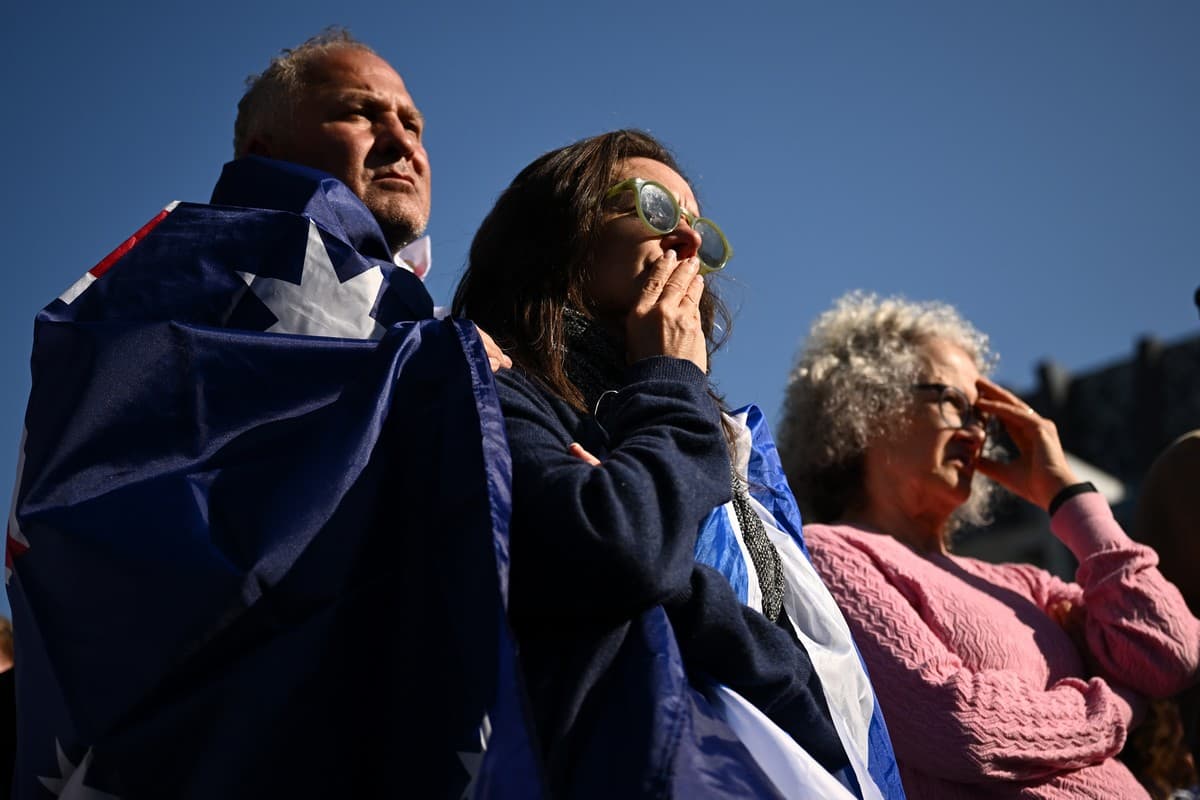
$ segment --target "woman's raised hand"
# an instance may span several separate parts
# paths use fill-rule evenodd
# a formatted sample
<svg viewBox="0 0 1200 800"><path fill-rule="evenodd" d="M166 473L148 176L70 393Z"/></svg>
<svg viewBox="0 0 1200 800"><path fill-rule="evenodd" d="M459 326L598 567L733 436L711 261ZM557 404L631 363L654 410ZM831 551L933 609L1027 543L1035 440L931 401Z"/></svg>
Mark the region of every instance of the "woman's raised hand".
<svg viewBox="0 0 1200 800"><path fill-rule="evenodd" d="M694 257L679 261L674 250L668 250L641 276L642 282L637 302L626 318L626 345L630 362L653 356L663 355L690 360L703 371L707 372L707 344L701 325L699 306L704 290L704 280L699 274L699 260Z"/></svg>
<svg viewBox="0 0 1200 800"><path fill-rule="evenodd" d="M981 378L976 383L979 393L977 407L982 411L998 418L1019 450L1018 456L1010 462L1001 462L981 457L976 464L980 471L1017 495L1045 509L1060 490L1078 481L1067 461L1054 423L1038 414L1015 395L987 379Z"/></svg>

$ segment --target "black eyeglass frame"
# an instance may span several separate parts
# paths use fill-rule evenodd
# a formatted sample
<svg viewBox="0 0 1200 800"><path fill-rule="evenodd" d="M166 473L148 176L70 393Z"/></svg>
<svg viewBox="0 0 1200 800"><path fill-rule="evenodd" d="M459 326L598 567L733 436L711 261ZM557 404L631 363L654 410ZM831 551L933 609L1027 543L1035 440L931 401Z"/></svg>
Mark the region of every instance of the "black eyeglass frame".
<svg viewBox="0 0 1200 800"><path fill-rule="evenodd" d="M996 418L980 410L970 402L966 394L959 388L939 382L913 383L912 388L917 390L938 392L937 404L939 415L945 424L951 428L964 430L977 424L987 437L996 434ZM958 423L947 417L946 409L947 404L955 408L960 418ZM959 398L962 403L956 403L953 398Z"/></svg>

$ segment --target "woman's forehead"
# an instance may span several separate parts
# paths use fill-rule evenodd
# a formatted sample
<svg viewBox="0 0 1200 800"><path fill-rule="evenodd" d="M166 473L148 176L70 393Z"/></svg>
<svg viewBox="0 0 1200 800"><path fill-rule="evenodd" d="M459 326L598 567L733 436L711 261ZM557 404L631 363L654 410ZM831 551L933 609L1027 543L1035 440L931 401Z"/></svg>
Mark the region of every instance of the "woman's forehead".
<svg viewBox="0 0 1200 800"><path fill-rule="evenodd" d="M659 161L643 157L633 157L617 163L617 181L635 177L657 181L668 188L688 211L698 214L699 208L690 186L676 170Z"/></svg>
<svg viewBox="0 0 1200 800"><path fill-rule="evenodd" d="M922 348L922 359L925 365L924 372L924 380L945 383L970 394L980 374L973 358L961 346L945 340L938 339L930 342Z"/></svg>

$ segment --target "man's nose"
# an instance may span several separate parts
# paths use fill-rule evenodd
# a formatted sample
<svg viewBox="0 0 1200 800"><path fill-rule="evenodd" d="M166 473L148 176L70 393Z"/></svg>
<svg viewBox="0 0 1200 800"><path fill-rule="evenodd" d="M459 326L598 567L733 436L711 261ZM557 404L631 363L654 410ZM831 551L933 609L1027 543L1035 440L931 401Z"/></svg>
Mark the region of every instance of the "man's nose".
<svg viewBox="0 0 1200 800"><path fill-rule="evenodd" d="M388 155L397 159L410 157L419 150L421 145L416 133L405 125L404 120L394 114L388 114L380 121L377 133L377 146Z"/></svg>

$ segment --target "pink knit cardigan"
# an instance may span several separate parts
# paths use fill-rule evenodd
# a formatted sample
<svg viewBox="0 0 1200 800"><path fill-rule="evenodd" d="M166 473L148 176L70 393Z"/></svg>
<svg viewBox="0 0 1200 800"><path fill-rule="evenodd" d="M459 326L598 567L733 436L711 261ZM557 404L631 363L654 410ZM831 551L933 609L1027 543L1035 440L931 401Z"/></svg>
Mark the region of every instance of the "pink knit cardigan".
<svg viewBox="0 0 1200 800"><path fill-rule="evenodd" d="M1155 552L1128 539L1100 494L1087 493L1067 501L1050 521L1053 531L1078 557L1077 583L1066 583L1031 565L997 565L951 555L920 555L890 536L847 525L805 525L804 532L815 565L847 617L881 703L909 798L1144 798L1148 795L1115 757L1146 697L1166 697L1195 681L1200 660L1200 624L1189 613L1177 589L1159 574ZM1053 615L1061 619L1072 607L1084 653Z"/></svg>

